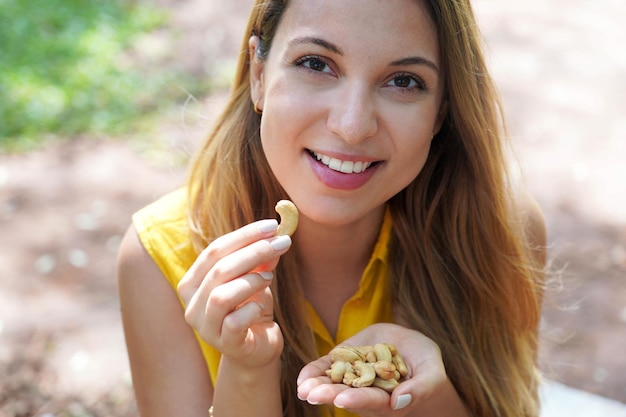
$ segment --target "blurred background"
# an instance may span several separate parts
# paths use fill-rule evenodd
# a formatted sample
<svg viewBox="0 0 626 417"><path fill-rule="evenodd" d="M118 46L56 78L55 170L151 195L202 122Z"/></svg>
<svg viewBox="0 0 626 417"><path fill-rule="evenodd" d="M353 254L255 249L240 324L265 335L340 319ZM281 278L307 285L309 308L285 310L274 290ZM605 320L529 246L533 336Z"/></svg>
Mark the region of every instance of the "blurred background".
<svg viewBox="0 0 626 417"><path fill-rule="evenodd" d="M176 186L185 178L185 161L206 132L227 94L251 0L156 0L96 1L72 0L1 0L0 5L0 416L133 416L134 406L119 313L115 275L116 250L134 211ZM527 186L543 208L549 231L549 254L555 275L545 295L540 357L543 370L549 378L583 390L626 403L626 105L626 3L622 0L528 0L524 1L474 0L475 11L484 35L491 70L501 90L512 138Z"/></svg>

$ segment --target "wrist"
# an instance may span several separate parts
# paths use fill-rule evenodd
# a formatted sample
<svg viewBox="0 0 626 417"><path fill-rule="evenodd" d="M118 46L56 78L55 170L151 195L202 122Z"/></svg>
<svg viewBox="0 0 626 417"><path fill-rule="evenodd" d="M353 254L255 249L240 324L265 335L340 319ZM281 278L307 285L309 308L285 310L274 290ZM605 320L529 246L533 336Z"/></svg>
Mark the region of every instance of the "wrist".
<svg viewBox="0 0 626 417"><path fill-rule="evenodd" d="M232 378L237 379L239 384L243 387L248 386L257 386L261 382L266 383L273 380L280 380L281 370L280 356L267 363L259 365L251 365L248 363L243 363L233 360L226 356L222 356L220 363L218 374L218 380L221 380L220 375L228 375Z"/></svg>
<svg viewBox="0 0 626 417"><path fill-rule="evenodd" d="M260 366L251 366L245 363L234 361L230 358L222 356L213 396L213 406L215 410L214 414L219 417L227 417L255 415L261 417L277 416L282 415L282 407L280 385L281 364L279 358Z"/></svg>

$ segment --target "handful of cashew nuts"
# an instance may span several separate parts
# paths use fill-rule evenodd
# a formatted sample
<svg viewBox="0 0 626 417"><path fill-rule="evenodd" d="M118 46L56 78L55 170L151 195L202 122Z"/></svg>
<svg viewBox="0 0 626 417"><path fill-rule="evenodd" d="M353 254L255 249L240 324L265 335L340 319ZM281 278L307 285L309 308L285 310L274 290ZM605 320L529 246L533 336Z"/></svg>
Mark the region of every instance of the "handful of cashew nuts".
<svg viewBox="0 0 626 417"><path fill-rule="evenodd" d="M331 358L331 368L325 371L333 383L341 383L355 388L371 386L380 388L390 393L400 384L400 379L407 376L408 368L394 345L387 343L379 343L372 346L338 346L330 352Z"/></svg>
<svg viewBox="0 0 626 417"><path fill-rule="evenodd" d="M295 231L298 225L299 215L298 211L294 203L288 200L281 200L276 203L275 210L280 216L280 223L276 232L276 236L287 235L292 235Z"/></svg>

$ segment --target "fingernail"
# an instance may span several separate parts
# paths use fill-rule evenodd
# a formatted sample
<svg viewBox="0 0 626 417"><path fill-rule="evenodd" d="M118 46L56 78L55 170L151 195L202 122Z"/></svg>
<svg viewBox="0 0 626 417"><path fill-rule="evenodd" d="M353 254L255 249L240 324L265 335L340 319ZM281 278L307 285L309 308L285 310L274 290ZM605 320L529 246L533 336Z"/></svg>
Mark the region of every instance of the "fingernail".
<svg viewBox="0 0 626 417"><path fill-rule="evenodd" d="M336 401L333 404L336 408L343 409L346 407L342 404Z"/></svg>
<svg viewBox="0 0 626 417"><path fill-rule="evenodd" d="M258 273L263 279L268 281L272 279L273 277L273 273L270 271L261 271L263 272L258 272Z"/></svg>
<svg viewBox="0 0 626 417"><path fill-rule="evenodd" d="M409 405L412 399L412 398L411 394L404 394L398 396L396 403L393 409L395 410L399 410Z"/></svg>
<svg viewBox="0 0 626 417"><path fill-rule="evenodd" d="M275 231L277 228L278 224L277 220L273 219L268 219L266 220L260 220L258 223L259 230L263 233L267 233Z"/></svg>
<svg viewBox="0 0 626 417"><path fill-rule="evenodd" d="M284 236L279 236L271 240L270 243L271 247L276 251L281 251L288 248L291 244L291 240L290 236L286 235L282 235Z"/></svg>

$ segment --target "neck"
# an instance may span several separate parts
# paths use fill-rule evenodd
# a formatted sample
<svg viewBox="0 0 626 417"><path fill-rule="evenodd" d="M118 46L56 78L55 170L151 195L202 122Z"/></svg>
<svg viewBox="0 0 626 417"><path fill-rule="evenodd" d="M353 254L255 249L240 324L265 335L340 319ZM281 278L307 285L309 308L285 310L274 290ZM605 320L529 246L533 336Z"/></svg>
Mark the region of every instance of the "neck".
<svg viewBox="0 0 626 417"><path fill-rule="evenodd" d="M314 224L304 218L296 233L297 245L297 254L304 295L314 308L331 335L335 336L341 311L346 301L358 290L362 274L368 263L378 236L384 210L380 210L352 224L339 227Z"/></svg>
<svg viewBox="0 0 626 417"><path fill-rule="evenodd" d="M323 285L337 281L338 277L353 280L360 280L361 275L368 262L377 239L384 212L382 209L354 223L340 227L314 224L306 219L302 219L296 236L297 242L297 253L305 290L308 286Z"/></svg>

